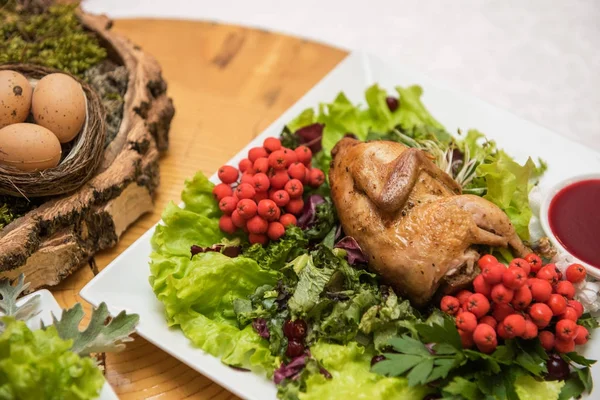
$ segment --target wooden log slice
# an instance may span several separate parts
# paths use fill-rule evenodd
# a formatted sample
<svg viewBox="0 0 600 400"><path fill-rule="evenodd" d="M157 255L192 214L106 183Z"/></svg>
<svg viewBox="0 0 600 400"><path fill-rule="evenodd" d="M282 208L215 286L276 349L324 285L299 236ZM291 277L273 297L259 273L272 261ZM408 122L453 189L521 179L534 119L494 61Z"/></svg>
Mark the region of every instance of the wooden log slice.
<svg viewBox="0 0 600 400"><path fill-rule="evenodd" d="M128 82L124 100L123 118L117 134L105 149L103 160L95 176L75 193L48 201L5 227L0 233L0 277L14 278L23 272L31 284L30 291L43 287L55 285L73 272L98 251L115 245L126 228L143 214L153 209L153 194L159 182L158 162L160 153L168 149L168 133L174 110L172 102L166 93L167 86L161 75L160 67L154 58L144 52L126 38L111 31L112 22L104 16L89 15L79 11L79 18L87 28L95 32L108 50L109 58L118 64L125 66L128 72Z"/></svg>

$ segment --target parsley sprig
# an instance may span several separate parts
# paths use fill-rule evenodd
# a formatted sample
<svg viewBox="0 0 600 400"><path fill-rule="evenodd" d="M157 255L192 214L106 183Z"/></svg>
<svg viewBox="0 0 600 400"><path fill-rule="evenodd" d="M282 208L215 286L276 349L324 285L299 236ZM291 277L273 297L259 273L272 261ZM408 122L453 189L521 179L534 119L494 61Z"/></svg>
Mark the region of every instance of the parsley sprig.
<svg viewBox="0 0 600 400"><path fill-rule="evenodd" d="M589 313L585 313L578 319L577 324L583 326L589 330L597 329L600 325L597 319L594 317Z"/></svg>
<svg viewBox="0 0 600 400"><path fill-rule="evenodd" d="M397 376L406 375L410 386L426 384L442 378L446 378L452 369L464 364L466 357L462 351L461 341L453 322L448 319L444 319L441 325L416 324L415 328L421 340L415 339L408 335L390 339L388 343L398 353L385 353L386 359L378 363L373 367L373 371L382 375L391 376ZM436 343L431 350L423 343Z"/></svg>

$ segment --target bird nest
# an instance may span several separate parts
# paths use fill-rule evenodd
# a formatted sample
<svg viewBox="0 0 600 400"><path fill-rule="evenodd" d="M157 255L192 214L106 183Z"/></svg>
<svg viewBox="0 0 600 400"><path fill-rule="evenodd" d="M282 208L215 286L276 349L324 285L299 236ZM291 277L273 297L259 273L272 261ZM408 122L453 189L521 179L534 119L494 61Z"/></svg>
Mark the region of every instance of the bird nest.
<svg viewBox="0 0 600 400"><path fill-rule="evenodd" d="M58 166L40 171L23 171L9 165L0 165L0 194L30 198L37 197L59 195L74 192L91 178L102 160L106 131L104 111L100 98L93 88L85 82L75 76L69 75L81 84L86 98L86 119L82 130L74 140L63 146L63 156ZM63 71L29 64L9 64L0 66L0 70L12 70L25 75L33 86L44 76L53 73L67 74Z"/></svg>

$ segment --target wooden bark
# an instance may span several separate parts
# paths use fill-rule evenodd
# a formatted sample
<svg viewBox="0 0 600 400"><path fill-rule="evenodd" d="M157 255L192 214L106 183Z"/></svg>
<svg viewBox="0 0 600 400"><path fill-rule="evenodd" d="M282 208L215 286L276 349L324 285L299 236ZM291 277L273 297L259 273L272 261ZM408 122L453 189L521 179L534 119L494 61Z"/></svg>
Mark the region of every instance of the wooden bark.
<svg viewBox="0 0 600 400"><path fill-rule="evenodd" d="M114 246L125 229L141 215L153 209L153 194L159 182L158 160L160 152L167 149L169 125L174 114L173 102L166 95L166 84L162 78L160 67L155 59L145 53L127 39L110 31L111 23L106 17L90 15L80 12L80 18L84 25L96 33L109 51L110 58L126 67L129 74L122 121L118 134L106 149L101 166L93 178L73 194L49 201L8 225L0 233L0 277L14 278L24 272L31 285L29 290L55 285L76 270L98 251Z"/></svg>

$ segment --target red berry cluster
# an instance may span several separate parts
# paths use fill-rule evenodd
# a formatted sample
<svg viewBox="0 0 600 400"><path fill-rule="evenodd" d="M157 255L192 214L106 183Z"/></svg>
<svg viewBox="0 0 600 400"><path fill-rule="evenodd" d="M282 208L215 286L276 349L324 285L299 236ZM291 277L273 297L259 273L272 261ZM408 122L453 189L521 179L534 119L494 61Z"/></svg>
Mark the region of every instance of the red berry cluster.
<svg viewBox="0 0 600 400"><path fill-rule="evenodd" d="M295 216L300 214L304 207L303 195L305 185L317 188L325 181L324 171L311 167L312 153L308 147L300 146L293 150L283 147L280 140L276 138L267 138L261 147L256 147L249 150L248 157L240 161L239 170L234 167L226 165L218 169L218 176L222 183L215 186L213 192L224 215L219 219L219 227L223 232L233 234L238 228L249 234L250 243L266 244L269 239L276 240L284 235L286 226L297 223Z"/></svg>
<svg viewBox="0 0 600 400"><path fill-rule="evenodd" d="M518 337L525 339L539 338L543 347L548 351L554 350L560 353L573 351L575 345L586 344L589 334L585 327L577 325L577 320L583 313L583 307L580 302L574 300L575 290L573 283L584 281L587 271L579 264L571 264L566 271L566 280L562 280L562 274L553 263L542 266L542 260L535 254L531 253L523 259L519 258L513 259L507 268L491 255L485 255L477 261L482 273L473 280L474 292L462 290L455 296L443 296L440 307L445 312L454 316L464 348L471 348L475 345L481 352L492 353L498 345L498 339L510 339ZM554 333L547 328L553 323Z"/></svg>

